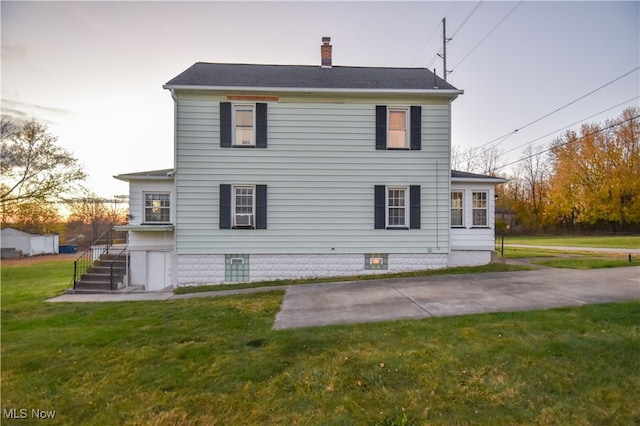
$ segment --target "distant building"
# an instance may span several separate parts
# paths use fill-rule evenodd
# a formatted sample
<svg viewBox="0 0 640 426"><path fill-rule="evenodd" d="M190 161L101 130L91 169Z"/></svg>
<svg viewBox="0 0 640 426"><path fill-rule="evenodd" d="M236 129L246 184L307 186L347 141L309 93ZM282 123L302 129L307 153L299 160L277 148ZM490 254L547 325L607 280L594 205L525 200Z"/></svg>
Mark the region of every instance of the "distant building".
<svg viewBox="0 0 640 426"><path fill-rule="evenodd" d="M59 254L59 236L55 234L41 235L36 235L23 232L10 227L0 230L1 237L2 259L34 256L48 254Z"/></svg>

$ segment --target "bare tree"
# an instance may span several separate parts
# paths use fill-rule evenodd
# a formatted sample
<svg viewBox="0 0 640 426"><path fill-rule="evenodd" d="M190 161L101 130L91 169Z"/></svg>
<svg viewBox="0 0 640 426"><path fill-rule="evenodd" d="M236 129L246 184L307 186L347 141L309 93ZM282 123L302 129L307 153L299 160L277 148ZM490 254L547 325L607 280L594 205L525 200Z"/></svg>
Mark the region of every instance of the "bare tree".
<svg viewBox="0 0 640 426"><path fill-rule="evenodd" d="M90 234L92 241L96 238L106 229L115 224L122 224L126 223L126 208L120 208L121 200L116 198L112 199L101 198L91 191L85 190L81 196L67 201L70 212L68 219L68 223L83 228L83 232L88 233L90 226Z"/></svg>
<svg viewBox="0 0 640 426"><path fill-rule="evenodd" d="M460 171L482 174L490 176L497 176L497 171L501 166L501 154L497 148L493 147L473 148L466 150L457 145L453 145L451 153L451 165L452 169Z"/></svg>
<svg viewBox="0 0 640 426"><path fill-rule="evenodd" d="M3 207L11 203L30 201L50 201L58 199L65 193L72 191L75 185L86 178L86 174L78 162L69 151L57 145L57 138L49 133L46 126L34 120L30 120L21 127L16 128L4 118L2 124L2 131L0 169L0 201Z"/></svg>
<svg viewBox="0 0 640 426"><path fill-rule="evenodd" d="M534 231L538 229L544 222L545 206L548 194L549 172L549 166L543 155L545 151L543 146L529 147L523 152L523 157L515 170L514 185L519 186L519 202L517 206L519 216L521 220L529 230Z"/></svg>

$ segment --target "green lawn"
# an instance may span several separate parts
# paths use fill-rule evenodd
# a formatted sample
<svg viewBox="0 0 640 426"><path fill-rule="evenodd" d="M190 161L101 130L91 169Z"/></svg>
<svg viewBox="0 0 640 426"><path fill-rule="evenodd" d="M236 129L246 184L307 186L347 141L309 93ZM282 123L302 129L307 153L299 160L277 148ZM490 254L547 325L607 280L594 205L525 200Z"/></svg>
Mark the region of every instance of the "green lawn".
<svg viewBox="0 0 640 426"><path fill-rule="evenodd" d="M555 246L585 247L608 248L640 249L640 236L546 236L526 236L522 237L510 236L505 236L504 240L505 244L521 244L532 245Z"/></svg>
<svg viewBox="0 0 640 426"><path fill-rule="evenodd" d="M2 266L2 424L36 424L36 420L7 420L7 409L19 408L56 411L55 419L37 424L138 425L255 424L449 425L454 424L637 424L640 420L640 301L521 313L502 313L408 321L276 331L271 328L284 293L278 291L242 296L153 302L50 304L42 301L68 287L70 262L53 262L33 266Z"/></svg>
<svg viewBox="0 0 640 426"><path fill-rule="evenodd" d="M532 263L551 267L562 268L587 270L588 269L613 268L631 266L640 266L640 259L636 258L629 262L627 258L601 257L586 256L582 257L553 258L549 259L532 261Z"/></svg>

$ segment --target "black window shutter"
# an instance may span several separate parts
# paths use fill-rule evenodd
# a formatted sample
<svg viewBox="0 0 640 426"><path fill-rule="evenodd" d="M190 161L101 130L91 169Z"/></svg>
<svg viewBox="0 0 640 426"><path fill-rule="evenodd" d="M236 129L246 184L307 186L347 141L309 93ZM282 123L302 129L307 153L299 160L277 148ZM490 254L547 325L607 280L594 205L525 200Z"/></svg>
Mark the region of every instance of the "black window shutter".
<svg viewBox="0 0 640 426"><path fill-rule="evenodd" d="M387 106L376 106L376 150L385 150L387 147Z"/></svg>
<svg viewBox="0 0 640 426"><path fill-rule="evenodd" d="M385 229L386 221L386 193L385 195L386 187L383 185L375 185L374 190L374 229Z"/></svg>
<svg viewBox="0 0 640 426"><path fill-rule="evenodd" d="M421 150L421 106L411 106L410 119L410 140L411 150Z"/></svg>
<svg viewBox="0 0 640 426"><path fill-rule="evenodd" d="M220 102L220 147L232 147L232 110L230 102Z"/></svg>
<svg viewBox="0 0 640 426"><path fill-rule="evenodd" d="M256 148L267 148L267 103L256 103Z"/></svg>
<svg viewBox="0 0 640 426"><path fill-rule="evenodd" d="M421 189L419 185L410 185L410 190L409 199L410 197L409 225L410 229L421 229L421 210L420 189Z"/></svg>
<svg viewBox="0 0 640 426"><path fill-rule="evenodd" d="M256 185L256 229L267 229L267 185Z"/></svg>
<svg viewBox="0 0 640 426"><path fill-rule="evenodd" d="M219 223L220 229L231 229L231 184L220 184Z"/></svg>

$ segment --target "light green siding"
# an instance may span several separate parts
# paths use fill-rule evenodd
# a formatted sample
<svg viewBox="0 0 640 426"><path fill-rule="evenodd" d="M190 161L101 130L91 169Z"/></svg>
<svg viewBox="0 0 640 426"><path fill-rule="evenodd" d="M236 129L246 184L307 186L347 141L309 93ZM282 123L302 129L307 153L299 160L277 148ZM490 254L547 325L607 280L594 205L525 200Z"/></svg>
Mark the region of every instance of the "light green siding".
<svg viewBox="0 0 640 426"><path fill-rule="evenodd" d="M268 148L219 148L219 102L226 99L213 93L178 92L177 97L176 186L177 201L176 246L178 254L213 254L238 253L252 254L305 253L445 253L449 251L449 205L450 105L448 99L410 99L391 102L387 99L354 99L308 98L288 99L281 97L279 102L268 102ZM268 230L219 230L219 184L266 184L268 188ZM375 150L375 105L422 105L422 151ZM374 230L374 189L376 185L421 185L421 230Z"/></svg>

